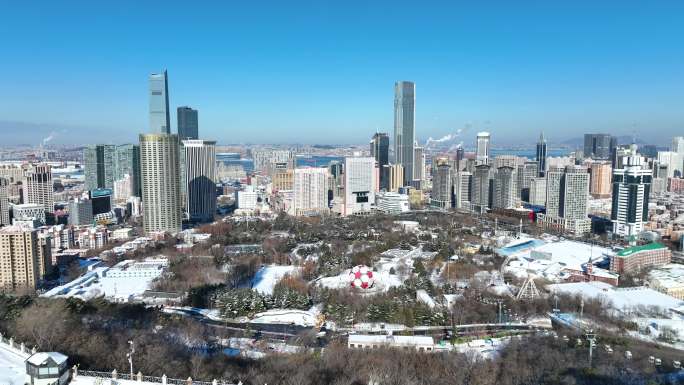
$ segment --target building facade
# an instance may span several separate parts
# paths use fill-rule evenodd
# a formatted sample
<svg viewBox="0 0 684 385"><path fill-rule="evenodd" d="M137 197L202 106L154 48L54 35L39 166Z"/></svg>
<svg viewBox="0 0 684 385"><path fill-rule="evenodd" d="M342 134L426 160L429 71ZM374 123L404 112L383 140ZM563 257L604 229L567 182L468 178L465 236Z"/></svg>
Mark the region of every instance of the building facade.
<svg viewBox="0 0 684 385"><path fill-rule="evenodd" d="M536 146L536 160L538 168L537 177L544 177L546 169L547 144L542 131L539 140Z"/></svg>
<svg viewBox="0 0 684 385"><path fill-rule="evenodd" d="M624 249L611 256L610 263L610 270L621 274L626 273L635 272L641 269L668 265L671 261L671 252L665 245L658 243L652 243L647 245L631 247Z"/></svg>
<svg viewBox="0 0 684 385"><path fill-rule="evenodd" d="M345 157L344 174L344 208L343 215L362 215L370 213L374 207L375 201L375 159L370 157Z"/></svg>
<svg viewBox="0 0 684 385"><path fill-rule="evenodd" d="M184 204L186 216L191 222L212 222L216 209L216 142L203 140L183 140L184 161L185 171L183 174L185 191L185 204Z"/></svg>
<svg viewBox="0 0 684 385"><path fill-rule="evenodd" d="M113 188L116 174L116 146L112 145L94 145L84 148L85 178L85 189L92 190L99 188Z"/></svg>
<svg viewBox="0 0 684 385"><path fill-rule="evenodd" d="M142 200L144 213L143 218L143 226L146 233L167 231L171 233L176 233L181 230L181 216L180 167L180 146L177 135L167 134L140 134L141 162Z"/></svg>
<svg viewBox="0 0 684 385"><path fill-rule="evenodd" d="M16 226L11 226L0 229L0 291L7 291L11 292L23 290L36 290L44 276L51 271L51 244L49 236L40 236L37 230L23 228Z"/></svg>
<svg viewBox="0 0 684 385"><path fill-rule="evenodd" d="M44 208L45 212L54 213L54 193L52 173L49 165L46 164L30 165L25 173L23 192L23 202L30 204L41 204Z"/></svg>
<svg viewBox="0 0 684 385"><path fill-rule="evenodd" d="M489 164L490 158L490 140L491 138L489 132L478 132L476 140L476 164Z"/></svg>
<svg viewBox="0 0 684 385"><path fill-rule="evenodd" d="M610 163L592 163L590 167L591 184L590 193L594 198L602 199L600 198L609 198L611 195L611 188L612 168Z"/></svg>
<svg viewBox="0 0 684 385"><path fill-rule="evenodd" d="M404 185L409 185L414 178L413 173L414 169L415 123L415 83L408 81L400 81L395 83L394 108L394 149L395 163L404 166Z"/></svg>
<svg viewBox="0 0 684 385"><path fill-rule="evenodd" d="M195 140L199 139L198 132L198 111L187 106L177 107L177 122L178 136L180 140Z"/></svg>
<svg viewBox="0 0 684 385"><path fill-rule="evenodd" d="M298 216L327 213L329 211L328 202L328 190L329 174L327 168L319 168L308 167L304 168L298 168L294 170L294 199L292 207L293 214Z"/></svg>
<svg viewBox="0 0 684 385"><path fill-rule="evenodd" d="M643 157L637 154L635 147L632 154L623 158L623 168L613 170L612 208L611 213L611 219L613 223L613 233L626 238L635 238L644 229L644 225L648 220L648 207L652 170L645 167Z"/></svg>
<svg viewBox="0 0 684 385"><path fill-rule="evenodd" d="M150 74L149 79L149 127L151 133L170 134L170 121L167 71L163 71L163 73L155 74Z"/></svg>

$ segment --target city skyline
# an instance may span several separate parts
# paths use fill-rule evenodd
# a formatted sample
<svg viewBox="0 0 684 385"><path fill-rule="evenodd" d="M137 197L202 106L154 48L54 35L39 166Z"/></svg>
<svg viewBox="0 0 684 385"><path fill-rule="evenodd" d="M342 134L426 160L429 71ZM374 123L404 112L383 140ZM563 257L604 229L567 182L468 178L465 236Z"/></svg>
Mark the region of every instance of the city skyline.
<svg viewBox="0 0 684 385"><path fill-rule="evenodd" d="M455 4L411 11L408 7L395 7L390 11L382 4L340 8L316 3L303 12L278 5L265 10L243 5L229 9L220 6L210 12L197 9L180 11L151 4L119 7L98 4L99 12L90 12L93 5L59 7L46 2L43 18L29 18L33 11L21 4L10 4L8 11L18 15L0 28L27 31L8 41L6 60L0 63L0 126L7 144L34 144L52 135L52 143L66 143L78 136L83 143L97 143L104 137L113 144L134 142L139 133L148 131L145 88L140 80L167 67L171 76L169 111L186 104L202 112L201 137L228 143L290 143L365 144L369 131L393 132L392 84L405 78L415 82L420 90L417 98L415 132L419 141L461 132L465 142L471 144L477 131L492 132L492 146L531 143L544 130L550 144L577 137L586 132L605 132L620 136L633 136L664 146L681 128L684 117L678 102L684 99L681 50L675 50L684 28L677 20L683 5L671 1L652 5L598 5L580 2L570 6L516 7L503 3L493 9ZM142 37L167 23L182 19L193 27L169 33L152 48ZM400 40L389 30L392 19L412 19ZM192 60L173 52L176 44L195 42ZM632 27L645 19L659 20L646 29ZM116 25L127 25L125 32L109 33ZM142 17L159 9L161 18ZM230 17L230 23L209 23L223 17ZM171 118L171 132L177 132L176 120Z"/></svg>

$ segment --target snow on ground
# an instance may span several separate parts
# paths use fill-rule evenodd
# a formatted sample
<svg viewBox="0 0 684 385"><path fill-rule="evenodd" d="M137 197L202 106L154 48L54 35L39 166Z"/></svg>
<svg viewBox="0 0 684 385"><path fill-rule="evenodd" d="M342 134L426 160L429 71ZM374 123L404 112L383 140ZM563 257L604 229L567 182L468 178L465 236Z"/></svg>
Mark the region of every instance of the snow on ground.
<svg viewBox="0 0 684 385"><path fill-rule="evenodd" d="M573 295L581 295L585 298L593 298L602 299L613 304L614 308L621 311L627 312L641 308L657 307L666 310L676 308L683 305L683 301L646 287L624 288L616 288L604 282L595 281L593 282L586 282L555 284L549 285L548 288L551 292L557 291Z"/></svg>
<svg viewBox="0 0 684 385"><path fill-rule="evenodd" d="M26 374L25 359L7 347L0 343L0 384L5 385L24 385Z"/></svg>
<svg viewBox="0 0 684 385"><path fill-rule="evenodd" d="M269 295L273 294L273 290L278 281L288 274L291 274L299 270L299 267L293 266L267 265L269 266L262 266L251 281L251 288L261 293Z"/></svg>
<svg viewBox="0 0 684 385"><path fill-rule="evenodd" d="M482 339L469 341L468 343L453 345L453 349L461 353L477 355L485 359L492 359L497 357L503 347L505 347L510 341L512 337L508 337L504 338Z"/></svg>
<svg viewBox="0 0 684 385"><path fill-rule="evenodd" d="M283 309L275 309L260 313L255 314L250 323L275 324L284 324L288 325L292 324L307 327L317 326L317 314L311 311Z"/></svg>
<svg viewBox="0 0 684 385"><path fill-rule="evenodd" d="M281 353L290 354L299 352L302 348L298 346L290 345L280 342L274 342L258 341L247 338L232 337L222 342L230 347L223 350L224 354L231 357L240 356L246 357L254 359L259 359L264 357L269 353Z"/></svg>

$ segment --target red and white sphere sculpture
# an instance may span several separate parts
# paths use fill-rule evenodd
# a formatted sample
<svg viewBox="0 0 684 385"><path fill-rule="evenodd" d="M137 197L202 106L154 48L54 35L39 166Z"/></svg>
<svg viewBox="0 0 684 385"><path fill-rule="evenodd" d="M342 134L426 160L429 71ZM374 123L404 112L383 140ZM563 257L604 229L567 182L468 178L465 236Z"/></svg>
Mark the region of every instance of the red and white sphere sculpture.
<svg viewBox="0 0 684 385"><path fill-rule="evenodd" d="M349 275L349 280L351 288L362 289L368 289L374 286L375 280L373 271L367 266L363 265L359 265L352 268Z"/></svg>

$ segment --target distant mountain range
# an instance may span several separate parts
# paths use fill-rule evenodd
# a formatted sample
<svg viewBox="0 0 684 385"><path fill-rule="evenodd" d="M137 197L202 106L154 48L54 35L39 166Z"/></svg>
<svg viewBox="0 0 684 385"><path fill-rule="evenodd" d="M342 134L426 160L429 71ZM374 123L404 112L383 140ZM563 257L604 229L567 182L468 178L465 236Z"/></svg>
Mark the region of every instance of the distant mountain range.
<svg viewBox="0 0 684 385"><path fill-rule="evenodd" d="M572 138L556 143L556 144L573 148L580 148L584 146L584 137L579 137L577 138ZM618 144L622 145L623 144L629 144L633 143L633 137L628 135L624 135L622 136L617 136ZM651 144L653 143L648 143L641 139L637 137L636 142L637 145L646 144Z"/></svg>

